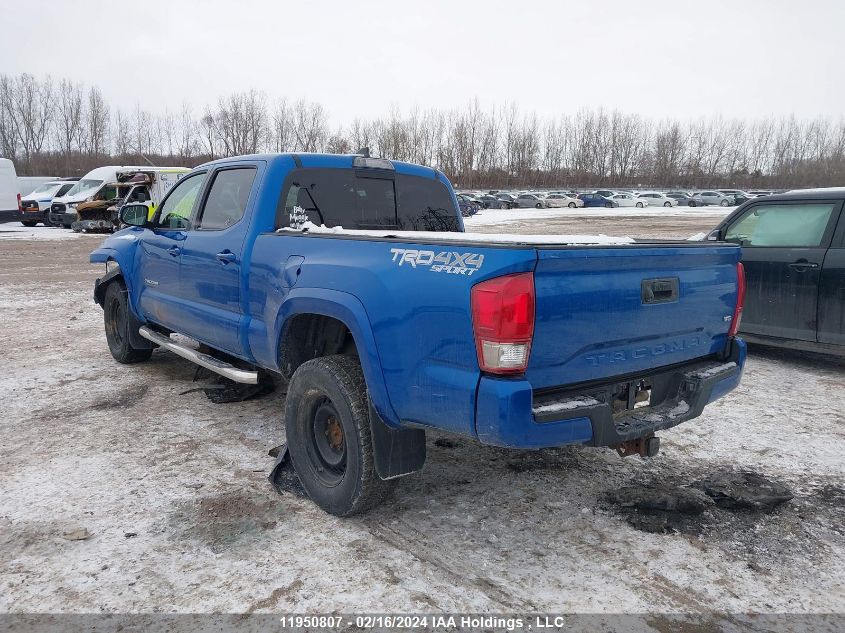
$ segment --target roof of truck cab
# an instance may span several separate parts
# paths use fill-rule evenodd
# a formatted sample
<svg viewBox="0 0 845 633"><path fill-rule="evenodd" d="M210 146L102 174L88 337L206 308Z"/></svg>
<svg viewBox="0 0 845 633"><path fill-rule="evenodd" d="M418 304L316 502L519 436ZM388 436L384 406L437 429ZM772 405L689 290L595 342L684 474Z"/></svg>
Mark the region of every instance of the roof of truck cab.
<svg viewBox="0 0 845 633"><path fill-rule="evenodd" d="M838 199L845 198L845 187L832 187L828 188L800 189L782 193L774 194L752 198L749 202L768 201L784 201L807 200Z"/></svg>
<svg viewBox="0 0 845 633"><path fill-rule="evenodd" d="M247 161L265 161L269 163L289 159L298 160L303 167L314 168L352 168L354 159L361 155L351 154L339 154L295 152L287 153L267 153L236 156L218 159L203 164L197 167L206 167L223 164ZM437 172L434 168L401 161L390 160L397 173L427 177L436 177Z"/></svg>

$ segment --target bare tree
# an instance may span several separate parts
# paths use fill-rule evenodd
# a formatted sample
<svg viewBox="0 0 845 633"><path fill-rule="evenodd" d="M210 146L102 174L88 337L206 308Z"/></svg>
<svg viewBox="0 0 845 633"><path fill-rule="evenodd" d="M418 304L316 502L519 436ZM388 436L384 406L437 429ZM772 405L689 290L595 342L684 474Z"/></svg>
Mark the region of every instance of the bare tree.
<svg viewBox="0 0 845 633"><path fill-rule="evenodd" d="M63 161L65 170L69 172L71 168L73 154L81 150L84 128L83 96L84 92L82 85L64 79L59 83L56 97L54 121L57 146Z"/></svg>

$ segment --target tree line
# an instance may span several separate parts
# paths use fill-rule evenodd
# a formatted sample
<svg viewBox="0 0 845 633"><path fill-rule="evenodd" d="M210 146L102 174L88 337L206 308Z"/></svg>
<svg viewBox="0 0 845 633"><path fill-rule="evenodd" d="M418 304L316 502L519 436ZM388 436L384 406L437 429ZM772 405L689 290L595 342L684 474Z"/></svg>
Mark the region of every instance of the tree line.
<svg viewBox="0 0 845 633"><path fill-rule="evenodd" d="M769 188L845 185L845 119L781 117L765 117L749 120L714 117L689 120L653 119L616 110L588 109L547 119L521 109L514 103L483 108L476 99L461 109L401 110L393 106L387 114L369 119L357 118L347 125L332 125L323 105L305 100L270 102L264 93L254 90L230 94L198 110L186 103L175 111L151 112L138 106L129 112L110 106L97 86L24 74L13 76L0 74L0 155L14 160L19 175L78 175L103 164L146 164L192 166L220 157L268 151L351 153L365 146L375 155L438 167L460 187L632 186Z"/></svg>

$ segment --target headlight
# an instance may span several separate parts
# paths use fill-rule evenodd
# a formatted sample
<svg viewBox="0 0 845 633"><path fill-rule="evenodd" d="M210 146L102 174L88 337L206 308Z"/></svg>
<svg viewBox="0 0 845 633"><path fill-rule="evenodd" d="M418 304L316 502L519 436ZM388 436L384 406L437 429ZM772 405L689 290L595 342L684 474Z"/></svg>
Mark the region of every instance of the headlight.
<svg viewBox="0 0 845 633"><path fill-rule="evenodd" d="M75 210L76 210L77 206L78 203L71 203L67 205L68 209Z"/></svg>

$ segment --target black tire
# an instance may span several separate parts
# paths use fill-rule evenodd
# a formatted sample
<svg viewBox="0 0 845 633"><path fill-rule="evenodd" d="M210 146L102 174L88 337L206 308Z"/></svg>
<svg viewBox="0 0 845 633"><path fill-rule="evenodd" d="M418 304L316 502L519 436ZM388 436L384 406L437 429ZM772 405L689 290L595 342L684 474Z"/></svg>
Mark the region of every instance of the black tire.
<svg viewBox="0 0 845 633"><path fill-rule="evenodd" d="M696 202L694 200L690 200L688 203L688 206L693 208L697 206Z"/></svg>
<svg viewBox="0 0 845 633"><path fill-rule="evenodd" d="M720 206L725 207L730 206L730 204L728 200L723 199L723 200L720 201Z"/></svg>
<svg viewBox="0 0 845 633"><path fill-rule="evenodd" d="M540 202L539 202L535 204L535 207L539 209L542 208L543 208L543 204Z"/></svg>
<svg viewBox="0 0 845 633"><path fill-rule="evenodd" d="M663 206L666 207L670 207L672 206L671 202L664 202Z"/></svg>
<svg viewBox="0 0 845 633"><path fill-rule="evenodd" d="M106 289L103 303L104 323L107 342L111 353L115 360L123 364L132 364L148 360L152 354L153 349L139 349L132 347L129 338L128 326L129 322L127 316L128 311L127 294L126 288L122 281L117 280L110 283Z"/></svg>
<svg viewBox="0 0 845 633"><path fill-rule="evenodd" d="M608 208L613 208L613 206L614 206L612 202L607 202L606 204L605 202L605 207Z"/></svg>
<svg viewBox="0 0 845 633"><path fill-rule="evenodd" d="M37 223L38 222L33 221L21 221L21 224L26 227L35 227Z"/></svg>
<svg viewBox="0 0 845 633"><path fill-rule="evenodd" d="M568 202L568 207L571 208L576 208L577 206L578 205L574 202L570 202L569 204Z"/></svg>
<svg viewBox="0 0 845 633"><path fill-rule="evenodd" d="M642 202L637 202L636 205L637 208L644 208L644 206Z"/></svg>
<svg viewBox="0 0 845 633"><path fill-rule="evenodd" d="M309 360L297 369L289 384L285 408L285 418L287 441L293 465L309 497L326 512L341 517L363 513L383 502L395 487L396 480L381 480L375 470L366 383L357 357L336 355Z"/></svg>

